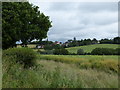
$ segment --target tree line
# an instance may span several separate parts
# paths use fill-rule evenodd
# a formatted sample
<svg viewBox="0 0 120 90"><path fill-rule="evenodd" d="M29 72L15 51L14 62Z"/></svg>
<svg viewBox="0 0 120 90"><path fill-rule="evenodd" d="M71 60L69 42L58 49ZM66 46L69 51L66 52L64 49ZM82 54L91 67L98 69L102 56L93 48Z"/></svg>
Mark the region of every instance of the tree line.
<svg viewBox="0 0 120 90"><path fill-rule="evenodd" d="M60 46L65 48L79 46L89 45L96 44L120 44L120 37L114 37L113 39L109 39L105 38L105 39L98 40L95 38L91 40L92 39L86 39L76 40L75 36L73 40L66 40L68 41L61 44L62 45L59 44L55 45L55 42L51 41L36 41L29 43L31 44L44 45L45 47L45 49L51 49L55 47L58 47L59 49Z"/></svg>
<svg viewBox="0 0 120 90"><path fill-rule="evenodd" d="M120 48L112 49L114 48L96 48L94 49L90 52L84 52L84 50L80 48L77 50L77 53L72 53L70 52L66 49L62 47L60 48L56 48L52 50L47 49L44 51L38 50L38 53L43 54L49 54L62 55L120 55Z"/></svg>
<svg viewBox="0 0 120 90"><path fill-rule="evenodd" d="M105 38L105 39L98 40L95 38L91 40L92 39L83 39L79 40L73 39L75 40L70 40L66 41L68 42L68 45L64 47L70 47L81 46L85 45L98 44L120 44L120 37L114 37L113 39L109 39Z"/></svg>

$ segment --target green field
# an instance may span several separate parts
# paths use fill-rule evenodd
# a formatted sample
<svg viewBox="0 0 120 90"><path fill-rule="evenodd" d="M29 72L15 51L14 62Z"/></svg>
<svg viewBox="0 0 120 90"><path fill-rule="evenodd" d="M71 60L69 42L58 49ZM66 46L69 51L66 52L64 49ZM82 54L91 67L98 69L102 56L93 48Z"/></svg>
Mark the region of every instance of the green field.
<svg viewBox="0 0 120 90"><path fill-rule="evenodd" d="M58 62L66 63L70 64L74 64L80 68L86 68L84 69L93 68L99 70L105 71L109 72L110 71L118 72L118 56L111 56L113 55L109 56L104 56L90 55L81 55L83 56L79 55L39 55L38 58L39 56L38 60L50 60Z"/></svg>
<svg viewBox="0 0 120 90"><path fill-rule="evenodd" d="M13 63L11 59L15 59L12 57L3 57L3 83L2 81L3 88L118 88L118 75L117 70L118 62L118 56L77 56L71 55L73 56L59 55L39 55L38 53L36 62L37 68L36 66L32 68L28 69L24 69L22 65ZM94 66L94 68L92 68L91 69L90 64Z"/></svg>
<svg viewBox="0 0 120 90"><path fill-rule="evenodd" d="M36 62L35 66L27 69L23 68L23 65L13 62L15 58L11 56L3 56L2 69L3 73L2 86L4 88L118 88L118 68L119 70L118 65L118 56L116 55L42 55L38 53L34 52L36 53ZM89 48L93 45L88 45L90 46L80 46L83 47ZM117 45L114 45L110 47L113 48L117 48ZM30 45L28 47L32 48L36 45ZM108 46L104 44L103 47ZM79 47L75 47L73 48L77 48ZM89 49L90 51L93 47L90 49ZM38 49L34 49L34 51L36 50ZM102 45L97 45L100 46ZM72 48L67 48L70 49Z"/></svg>
<svg viewBox="0 0 120 90"><path fill-rule="evenodd" d="M27 46L30 48L35 48L36 46L36 44L28 44ZM19 48L22 46L18 45L16 46Z"/></svg>
<svg viewBox="0 0 120 90"><path fill-rule="evenodd" d="M96 44L94 45L88 45L82 46L72 47L66 48L69 52L73 53L77 53L77 50L81 48L82 50L83 48L84 52L90 53L93 49L98 48L114 48L112 49L118 48L119 45L117 44ZM36 44L28 44L27 46L30 48L35 48L36 46ZM20 48L21 46L20 45L16 46ZM37 49L33 49L36 51L37 51ZM39 49L42 50L44 49Z"/></svg>
<svg viewBox="0 0 120 90"><path fill-rule="evenodd" d="M96 44L94 45L90 45L82 46L74 47L66 48L69 52L73 53L77 53L77 50L81 48L82 50L83 48L84 52L91 52L93 49L98 48L114 48L112 49L118 48L118 45L116 44Z"/></svg>

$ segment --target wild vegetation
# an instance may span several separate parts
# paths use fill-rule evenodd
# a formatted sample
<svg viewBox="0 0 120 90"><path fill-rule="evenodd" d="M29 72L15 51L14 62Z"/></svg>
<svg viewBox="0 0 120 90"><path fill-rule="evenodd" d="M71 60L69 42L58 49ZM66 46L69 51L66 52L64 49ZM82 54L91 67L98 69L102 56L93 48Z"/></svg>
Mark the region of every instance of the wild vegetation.
<svg viewBox="0 0 120 90"><path fill-rule="evenodd" d="M25 67L24 68L30 67L34 65L36 57L36 53L31 49L27 48L9 48L11 49L4 50L3 53L3 57L7 57L5 56L9 57L13 57L14 58L14 62L12 59L13 62L21 64Z"/></svg>
<svg viewBox="0 0 120 90"><path fill-rule="evenodd" d="M50 60L58 62L73 64L74 64L80 68L89 69L89 68L94 69L105 71L109 72L113 71L111 72L118 72L118 56L89 56L91 55L87 56L81 56L67 55L68 56L62 55L41 55L40 54L39 59L48 60Z"/></svg>
<svg viewBox="0 0 120 90"><path fill-rule="evenodd" d="M52 56L50 55L41 55L37 54L36 58L36 62L33 67L25 68L24 69L24 65L21 64L16 62L16 58L13 56L8 54L10 53L11 55L11 52L7 52L7 54L2 54L4 55L3 58L3 83L2 81L3 88L117 88L118 86L118 77L116 63L117 65L117 55L116 57L114 56L91 56L91 60L87 58L89 58L89 56L75 56L69 55L71 56L61 55L57 56L57 55ZM93 68L88 67L86 68L78 67L78 65L74 63L82 61L84 63L78 63L84 66L83 64L89 65L89 63L93 63L97 65L98 64L100 68L101 67L105 66L107 67L101 68L101 70L98 70L97 67ZM115 69L113 70L112 70L109 72L107 72L111 67ZM106 68L107 71L104 71L104 68ZM25 52L28 52L29 54L29 50ZM100 64L101 61L103 65ZM21 48L20 48L18 49L23 49ZM96 62L99 62L99 65L98 63Z"/></svg>

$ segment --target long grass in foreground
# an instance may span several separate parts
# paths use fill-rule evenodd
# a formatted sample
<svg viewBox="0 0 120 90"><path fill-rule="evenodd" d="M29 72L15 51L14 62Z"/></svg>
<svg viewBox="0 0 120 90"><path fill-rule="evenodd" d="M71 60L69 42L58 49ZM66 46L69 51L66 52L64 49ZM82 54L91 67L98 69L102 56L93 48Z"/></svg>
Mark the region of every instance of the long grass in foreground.
<svg viewBox="0 0 120 90"><path fill-rule="evenodd" d="M67 64L59 62L52 61L48 61L44 60L45 61L39 60L38 59L37 66L38 67L29 69L24 69L21 65L13 63L14 62L3 62L3 88L117 88L118 86L118 77L116 73L111 73L111 74L104 72L90 69L86 70L84 69L80 69L73 64ZM6 59L11 59L9 58L8 58Z"/></svg>
<svg viewBox="0 0 120 90"><path fill-rule="evenodd" d="M86 55L82 56L78 55L74 56L75 55L39 55L39 57L38 55L39 59L44 60L52 60L58 62L68 63L72 64L76 64L78 67L83 68L89 69L89 68L93 69L102 70L109 72L109 71L118 72L118 56L100 56L88 55L88 56Z"/></svg>
<svg viewBox="0 0 120 90"><path fill-rule="evenodd" d="M32 67L25 68L23 64L16 62L17 57L16 59L13 55L4 54L6 55L3 55L2 66L3 75L2 84L2 88L117 88L118 86L118 75L116 72L112 72L116 70L116 64L114 63L118 61L117 60L111 59L106 60L105 58L95 59L94 58L90 59L90 57L88 58L84 58L84 56L80 57L81 56L66 56L44 55L37 55L36 62ZM108 74L108 72L104 72L105 70L108 71L111 70ZM111 68L115 68L114 70L112 70L111 69ZM102 70L97 70L100 69Z"/></svg>

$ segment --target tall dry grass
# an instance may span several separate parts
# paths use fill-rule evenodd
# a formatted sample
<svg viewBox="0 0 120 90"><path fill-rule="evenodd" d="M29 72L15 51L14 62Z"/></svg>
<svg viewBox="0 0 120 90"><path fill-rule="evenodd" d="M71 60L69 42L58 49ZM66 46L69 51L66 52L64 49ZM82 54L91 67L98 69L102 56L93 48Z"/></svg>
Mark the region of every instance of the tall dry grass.
<svg viewBox="0 0 120 90"><path fill-rule="evenodd" d="M92 56L92 59L90 55L89 57L87 56L82 57L84 56L79 57L81 56L77 56L63 55L38 55L38 59L50 60L58 62L67 63L72 64L76 64L78 67L88 69L95 69L104 71L108 72L112 72L110 71L118 73L118 68L119 70L118 65L118 60L114 59L110 59L108 55L108 58L104 57L100 57L99 59L99 56Z"/></svg>

